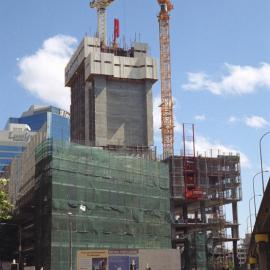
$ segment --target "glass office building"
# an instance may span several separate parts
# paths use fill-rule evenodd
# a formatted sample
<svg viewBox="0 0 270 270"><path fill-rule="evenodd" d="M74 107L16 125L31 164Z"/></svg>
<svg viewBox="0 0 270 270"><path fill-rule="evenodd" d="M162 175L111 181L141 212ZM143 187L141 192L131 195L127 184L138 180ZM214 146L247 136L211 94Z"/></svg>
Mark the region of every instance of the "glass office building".
<svg viewBox="0 0 270 270"><path fill-rule="evenodd" d="M0 145L0 174L2 174L6 172L6 168L11 162L13 158L17 156L23 151L24 147L22 146L14 146L4 145Z"/></svg>
<svg viewBox="0 0 270 270"><path fill-rule="evenodd" d="M8 173L7 169L13 158L21 154L24 149L29 141L31 137L36 132L32 132L30 128L27 124L9 123L6 128L5 130L0 131L0 176L2 176Z"/></svg>
<svg viewBox="0 0 270 270"><path fill-rule="evenodd" d="M51 106L42 106L32 105L29 110L23 113L21 117L17 118L9 118L7 125L10 123L26 124L30 126L31 130L37 132L42 128L45 123L47 124L47 133L48 138L52 138L56 140L60 140L69 141L70 135L70 114L64 110Z"/></svg>
<svg viewBox="0 0 270 270"><path fill-rule="evenodd" d="M29 141L32 135L36 134L41 128L46 128L47 138L52 138L57 141L69 141L70 135L70 118L69 113L61 109L51 106L41 106L33 105L25 112L20 117L16 118L13 117L8 119L6 126L4 130L0 131L0 175L7 173L6 171L13 158L21 154Z"/></svg>

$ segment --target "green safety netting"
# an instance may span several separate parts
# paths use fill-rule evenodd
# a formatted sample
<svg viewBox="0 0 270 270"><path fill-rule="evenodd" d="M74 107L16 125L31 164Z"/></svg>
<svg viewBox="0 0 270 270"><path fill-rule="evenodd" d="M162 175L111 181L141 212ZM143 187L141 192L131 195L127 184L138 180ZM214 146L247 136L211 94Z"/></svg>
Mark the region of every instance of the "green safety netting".
<svg viewBox="0 0 270 270"><path fill-rule="evenodd" d="M51 269L67 269L68 265L69 235L69 225L72 233L72 250L74 267L76 262L76 251L81 249L124 248L171 248L170 204L169 177L168 166L164 163L116 153L93 147L89 147L47 140L38 146L36 150L36 179L48 185L48 195L51 199L46 198L50 204L50 214L48 218L51 228L50 238L51 254ZM72 212L72 216L68 216L67 212ZM79 208L82 204L84 212Z"/></svg>
<svg viewBox="0 0 270 270"><path fill-rule="evenodd" d="M189 234L187 239L188 243L188 249L186 253L188 258L188 265L185 269L193 270L191 269L202 270L208 270L207 249L207 237L205 232L198 232L200 231L192 233Z"/></svg>
<svg viewBox="0 0 270 270"><path fill-rule="evenodd" d="M204 232L197 232L199 233L195 233L195 237L196 253L196 258L197 270L206 270L208 269L207 265L206 246L207 240L206 233Z"/></svg>

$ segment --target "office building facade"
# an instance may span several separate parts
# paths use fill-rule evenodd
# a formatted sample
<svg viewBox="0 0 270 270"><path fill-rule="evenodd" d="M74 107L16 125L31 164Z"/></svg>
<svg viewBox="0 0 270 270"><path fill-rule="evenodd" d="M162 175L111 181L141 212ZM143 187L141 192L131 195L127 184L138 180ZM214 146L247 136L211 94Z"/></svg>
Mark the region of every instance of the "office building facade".
<svg viewBox="0 0 270 270"><path fill-rule="evenodd" d="M51 106L41 106L33 105L19 117L16 118L14 117L9 118L6 125L4 130L0 131L0 175L8 175L8 168L14 158L19 156L23 152L30 140L32 136L42 129L46 134L47 138L52 138L58 141L69 141L70 135L70 120L69 113L61 109Z"/></svg>

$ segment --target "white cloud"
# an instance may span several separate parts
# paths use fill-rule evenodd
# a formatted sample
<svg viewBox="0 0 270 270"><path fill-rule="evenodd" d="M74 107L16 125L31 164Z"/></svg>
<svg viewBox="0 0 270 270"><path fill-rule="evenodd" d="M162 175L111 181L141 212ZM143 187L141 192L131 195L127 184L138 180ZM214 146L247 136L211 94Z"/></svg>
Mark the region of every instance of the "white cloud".
<svg viewBox="0 0 270 270"><path fill-rule="evenodd" d="M240 117L231 116L228 120L228 122L233 124L234 123L238 122L243 123L247 126L253 128L260 129L258 128L263 128L270 125L270 123L262 117L260 116L253 115L253 116L238 118Z"/></svg>
<svg viewBox="0 0 270 270"><path fill-rule="evenodd" d="M196 151L198 154L211 156L212 155L214 157L218 155L227 154L240 154L241 164L242 168L250 168L251 165L249 160L247 156L243 153L239 151L236 147L231 146L227 146L216 141L211 142L208 138L201 136L197 136L196 139Z"/></svg>
<svg viewBox="0 0 270 270"><path fill-rule="evenodd" d="M18 60L18 64L20 72L17 78L18 82L28 91L42 100L47 103L54 104L69 111L70 101L70 92L69 88L64 87L64 70L66 65L72 54L77 41L75 38L63 35L56 35L44 41L41 48L37 50L34 54L24 57Z"/></svg>
<svg viewBox="0 0 270 270"><path fill-rule="evenodd" d="M236 117L235 116L231 116L228 121L230 123L234 123L240 120Z"/></svg>
<svg viewBox="0 0 270 270"><path fill-rule="evenodd" d="M194 118L195 120L200 121L205 121L206 120L206 116L202 114L200 115L196 115Z"/></svg>
<svg viewBox="0 0 270 270"><path fill-rule="evenodd" d="M250 116L252 117L247 117L245 120L245 124L250 127L258 129L261 128L263 128L269 125L269 122L264 119L263 117L257 116Z"/></svg>
<svg viewBox="0 0 270 270"><path fill-rule="evenodd" d="M203 72L193 73L188 73L188 82L182 86L185 90L195 91L206 90L216 95L228 94L235 95L241 95L250 93L254 92L257 88L264 87L270 88L270 64L266 63L262 63L259 67L245 66L225 64L225 66L228 74L220 76L217 78L213 78L213 76L209 76Z"/></svg>

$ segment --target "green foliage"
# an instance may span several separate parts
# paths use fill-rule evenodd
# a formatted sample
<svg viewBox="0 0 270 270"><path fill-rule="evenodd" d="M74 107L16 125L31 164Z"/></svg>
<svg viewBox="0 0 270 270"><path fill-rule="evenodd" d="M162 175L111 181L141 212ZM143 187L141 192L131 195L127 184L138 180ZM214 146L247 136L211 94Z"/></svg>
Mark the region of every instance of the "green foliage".
<svg viewBox="0 0 270 270"><path fill-rule="evenodd" d="M1 179L0 177L0 221L5 221L11 218L10 214L11 212L11 205L8 201L8 195L6 189L6 188L8 184L8 180L6 179Z"/></svg>

